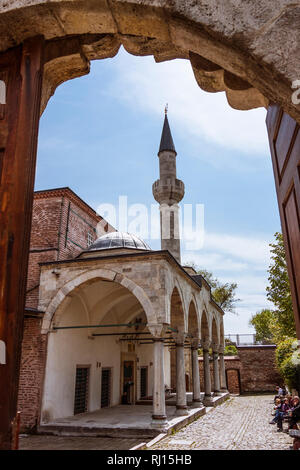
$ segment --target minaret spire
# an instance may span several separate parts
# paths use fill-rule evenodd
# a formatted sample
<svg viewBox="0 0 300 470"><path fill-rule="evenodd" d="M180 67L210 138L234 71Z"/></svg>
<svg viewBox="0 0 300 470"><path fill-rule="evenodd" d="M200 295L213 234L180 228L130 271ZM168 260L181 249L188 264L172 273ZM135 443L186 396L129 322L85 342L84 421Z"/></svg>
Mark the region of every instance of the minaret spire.
<svg viewBox="0 0 300 470"><path fill-rule="evenodd" d="M165 106L165 115L160 144L158 155L159 159L160 173L160 179L155 182L152 189L155 200L160 204L161 240L161 249L170 251L180 264L180 248L179 225L179 208L178 204L182 199L184 195L184 185L182 181L176 178L176 152L167 116L168 106Z"/></svg>

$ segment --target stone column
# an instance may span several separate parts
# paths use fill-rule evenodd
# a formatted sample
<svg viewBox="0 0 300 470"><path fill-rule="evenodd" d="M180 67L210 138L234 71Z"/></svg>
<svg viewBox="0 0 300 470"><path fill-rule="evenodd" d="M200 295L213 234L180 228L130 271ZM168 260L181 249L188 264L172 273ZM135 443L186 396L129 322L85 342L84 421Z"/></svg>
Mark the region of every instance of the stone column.
<svg viewBox="0 0 300 470"><path fill-rule="evenodd" d="M186 392L185 373L185 366L184 347L185 333L178 333L174 335L176 347L176 415L188 415L187 404Z"/></svg>
<svg viewBox="0 0 300 470"><path fill-rule="evenodd" d="M154 343L153 354L153 371L154 375L153 384L153 403L152 426L160 429L164 429L167 423L166 408L165 402L164 361L164 341L162 335L164 330L163 325L152 325L147 324L148 328L152 334Z"/></svg>
<svg viewBox="0 0 300 470"><path fill-rule="evenodd" d="M224 346L220 346L219 349L219 357L220 375L220 381L221 391L227 392L226 379L225 364L224 359Z"/></svg>
<svg viewBox="0 0 300 470"><path fill-rule="evenodd" d="M199 341L197 340L193 340L192 343L191 347L192 361L192 370L193 392L193 407L199 407L201 403L200 387L199 366L198 359L198 355Z"/></svg>
<svg viewBox="0 0 300 470"><path fill-rule="evenodd" d="M212 344L213 352L213 365L214 385L214 392L216 395L220 394L220 381L219 364L218 360L219 354L218 349L220 348L214 343Z"/></svg>
<svg viewBox="0 0 300 470"><path fill-rule="evenodd" d="M152 416L153 420L162 422L164 424L166 420L165 390L164 377L164 340L161 338L154 338L154 376L153 399L153 414Z"/></svg>
<svg viewBox="0 0 300 470"><path fill-rule="evenodd" d="M204 383L205 395L204 402L206 403L210 401L212 397L211 394L211 383L210 368L209 353L210 341L208 340L204 340L203 342L202 340L203 356L204 376Z"/></svg>

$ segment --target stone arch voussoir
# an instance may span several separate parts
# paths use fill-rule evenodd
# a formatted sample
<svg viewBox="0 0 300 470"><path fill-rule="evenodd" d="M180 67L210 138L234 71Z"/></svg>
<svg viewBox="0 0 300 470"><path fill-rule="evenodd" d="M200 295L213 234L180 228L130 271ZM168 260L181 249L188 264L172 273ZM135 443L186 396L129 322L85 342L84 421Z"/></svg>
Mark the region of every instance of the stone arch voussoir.
<svg viewBox="0 0 300 470"><path fill-rule="evenodd" d="M60 305L64 302L67 297L73 290L78 288L84 284L97 281L98 280L108 280L116 282L120 284L131 292L141 304L145 312L148 323L156 323L156 315L152 303L142 288L133 281L114 271L107 269L100 269L102 268L89 271L85 271L63 285L54 296L48 305L44 316L42 328L42 333L47 333L49 330L55 314Z"/></svg>

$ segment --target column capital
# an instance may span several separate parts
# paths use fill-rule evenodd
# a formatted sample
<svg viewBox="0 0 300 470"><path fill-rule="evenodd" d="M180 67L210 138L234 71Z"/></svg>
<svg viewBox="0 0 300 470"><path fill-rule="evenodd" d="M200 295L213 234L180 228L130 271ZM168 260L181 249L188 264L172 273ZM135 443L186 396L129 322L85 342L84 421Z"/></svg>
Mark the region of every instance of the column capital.
<svg viewBox="0 0 300 470"><path fill-rule="evenodd" d="M213 351L213 353L219 353L219 344L213 341L212 340L211 347Z"/></svg>
<svg viewBox="0 0 300 470"><path fill-rule="evenodd" d="M148 323L147 326L150 332L154 338L154 339L161 340L165 332L165 324L160 324Z"/></svg>
<svg viewBox="0 0 300 470"><path fill-rule="evenodd" d="M209 351L209 349L211 345L211 343L209 339L207 338L201 340L201 345L204 351Z"/></svg>
<svg viewBox="0 0 300 470"><path fill-rule="evenodd" d="M194 350L198 350L200 347L200 340L197 338L193 338L191 341L191 349Z"/></svg>
<svg viewBox="0 0 300 470"><path fill-rule="evenodd" d="M183 346L187 335L185 332L176 332L172 333L172 336L175 341L175 344L178 345Z"/></svg>
<svg viewBox="0 0 300 470"><path fill-rule="evenodd" d="M219 348L219 352L220 356L222 353L224 355L225 346L224 345L220 345Z"/></svg>

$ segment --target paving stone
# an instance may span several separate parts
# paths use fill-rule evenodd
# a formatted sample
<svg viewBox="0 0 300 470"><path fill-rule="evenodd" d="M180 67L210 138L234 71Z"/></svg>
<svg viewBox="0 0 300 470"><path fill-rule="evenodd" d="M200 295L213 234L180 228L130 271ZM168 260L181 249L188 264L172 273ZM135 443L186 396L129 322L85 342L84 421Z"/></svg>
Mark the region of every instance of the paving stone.
<svg viewBox="0 0 300 470"><path fill-rule="evenodd" d="M27 436L20 436L19 446L20 450L128 450L142 442L143 441L137 439L115 438L73 437L52 436L32 435ZM143 442L147 442L144 439Z"/></svg>
<svg viewBox="0 0 300 470"><path fill-rule="evenodd" d="M190 449L237 450L288 450L292 443L291 437L285 433L277 433L277 425L270 425L269 423L272 418L271 414L273 402L273 395L262 395L258 396L248 396L232 397L227 401L210 412L179 431L176 434L166 438L150 449L169 450Z"/></svg>

